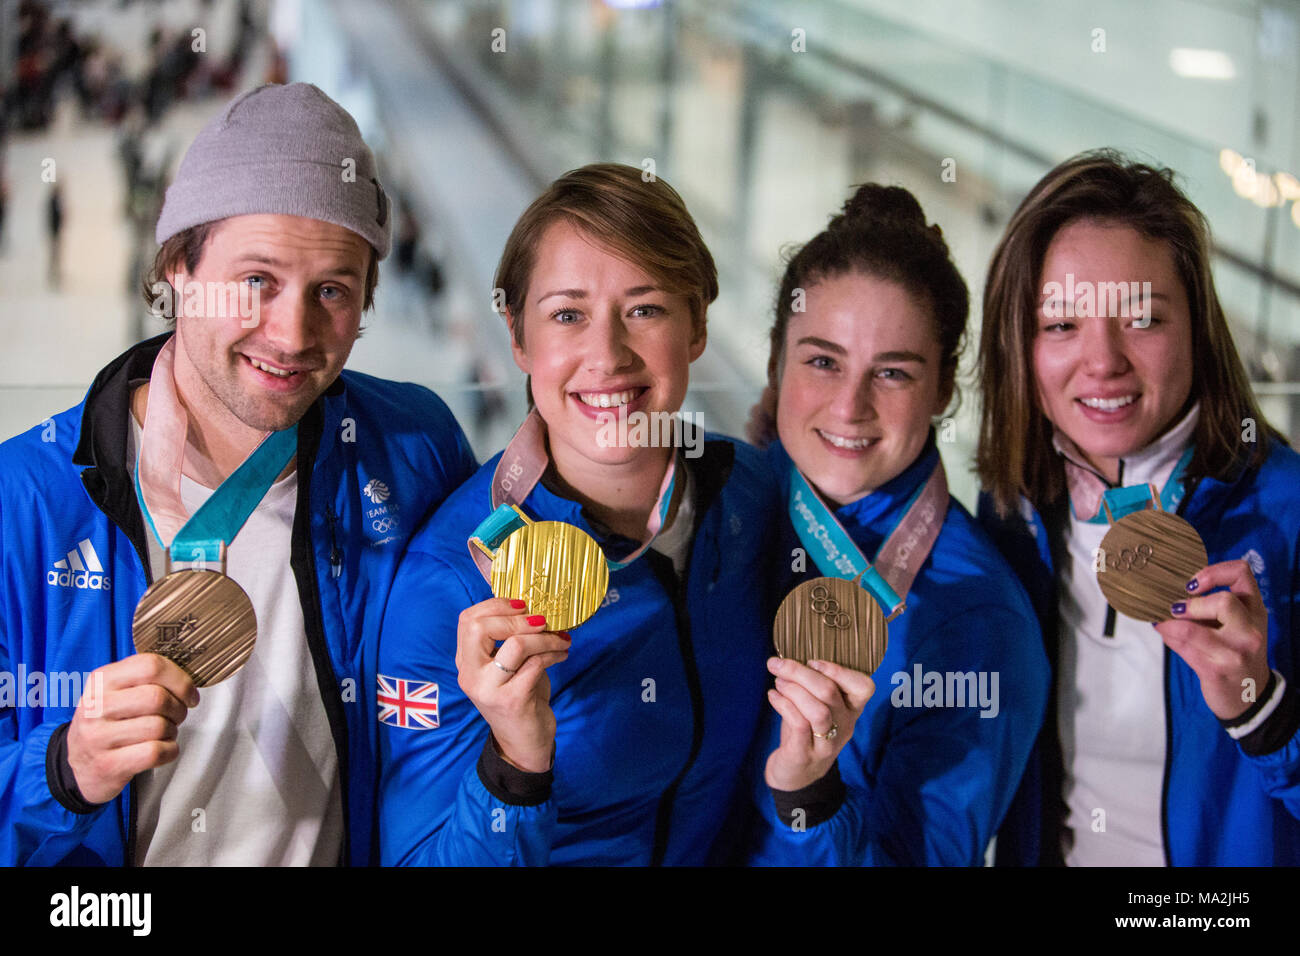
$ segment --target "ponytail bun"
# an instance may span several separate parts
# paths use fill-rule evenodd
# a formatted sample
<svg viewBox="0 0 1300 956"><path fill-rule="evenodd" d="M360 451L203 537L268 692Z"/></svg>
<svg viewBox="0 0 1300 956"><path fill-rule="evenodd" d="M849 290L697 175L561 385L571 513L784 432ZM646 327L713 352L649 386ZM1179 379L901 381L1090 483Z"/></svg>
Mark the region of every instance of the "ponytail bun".
<svg viewBox="0 0 1300 956"><path fill-rule="evenodd" d="M857 187L856 191L844 204L840 213L831 220L828 228L838 232L887 229L925 234L942 243L942 232L938 225L928 225L922 207L910 191L897 186L886 186L875 183L867 183Z"/></svg>
<svg viewBox="0 0 1300 956"><path fill-rule="evenodd" d="M775 299L775 320L770 333L769 384L776 387L784 358L785 341L796 293L824 280L852 273L898 283L924 303L933 318L940 354L939 373L943 387L956 389L956 374L964 343L970 296L938 225L929 225L919 201L905 188L868 183L856 187L838 214L832 217L827 228L789 254L786 270ZM764 423L755 416L756 426Z"/></svg>
<svg viewBox="0 0 1300 956"><path fill-rule="evenodd" d="M846 225L889 224L907 228L926 228L925 216L920 205L910 192L897 186L885 186L874 183L867 183L857 187L854 193L844 204L841 212L832 223L832 228L840 224Z"/></svg>

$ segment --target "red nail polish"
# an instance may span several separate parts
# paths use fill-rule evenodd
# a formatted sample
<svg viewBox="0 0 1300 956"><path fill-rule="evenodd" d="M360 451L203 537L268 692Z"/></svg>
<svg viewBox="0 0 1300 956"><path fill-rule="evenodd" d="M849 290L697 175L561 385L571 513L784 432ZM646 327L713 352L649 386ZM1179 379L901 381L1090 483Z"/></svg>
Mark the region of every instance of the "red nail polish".
<svg viewBox="0 0 1300 956"><path fill-rule="evenodd" d="M529 615L526 619L528 625L533 626L541 626L545 624L547 619L542 615Z"/></svg>
<svg viewBox="0 0 1300 956"><path fill-rule="evenodd" d="M516 599L510 599L510 606L514 609L524 609L526 606L526 602L522 600Z"/></svg>
<svg viewBox="0 0 1300 956"><path fill-rule="evenodd" d="M565 641L570 643L571 637L568 631L560 631L555 633L560 637Z"/></svg>

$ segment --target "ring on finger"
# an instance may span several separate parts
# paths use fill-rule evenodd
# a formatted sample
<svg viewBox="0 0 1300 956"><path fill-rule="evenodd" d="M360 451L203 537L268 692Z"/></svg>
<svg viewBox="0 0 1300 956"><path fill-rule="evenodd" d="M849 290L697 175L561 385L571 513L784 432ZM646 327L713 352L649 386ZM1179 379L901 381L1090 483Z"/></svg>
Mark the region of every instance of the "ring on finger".
<svg viewBox="0 0 1300 956"><path fill-rule="evenodd" d="M507 674L513 674L517 672L517 669L508 668L503 665L497 660L493 659L492 664Z"/></svg>
<svg viewBox="0 0 1300 956"><path fill-rule="evenodd" d="M832 722L831 726L827 733L824 734L820 734L815 731L812 732L813 737L818 739L831 740L835 739L838 734L838 729L836 724Z"/></svg>

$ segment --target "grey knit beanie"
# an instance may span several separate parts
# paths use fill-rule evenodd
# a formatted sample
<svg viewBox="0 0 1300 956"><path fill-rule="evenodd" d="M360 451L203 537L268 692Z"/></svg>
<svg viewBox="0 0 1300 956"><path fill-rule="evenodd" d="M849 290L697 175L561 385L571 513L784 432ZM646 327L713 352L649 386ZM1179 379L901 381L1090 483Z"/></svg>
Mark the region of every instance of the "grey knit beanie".
<svg viewBox="0 0 1300 956"><path fill-rule="evenodd" d="M313 84L297 83L286 85L269 84L239 96L198 134L184 156L176 179L168 189L155 234L158 244L188 228L233 216L252 214L284 214L316 219L344 227L367 239L382 260L390 251L391 227L388 199L377 179L374 158L351 115Z"/></svg>

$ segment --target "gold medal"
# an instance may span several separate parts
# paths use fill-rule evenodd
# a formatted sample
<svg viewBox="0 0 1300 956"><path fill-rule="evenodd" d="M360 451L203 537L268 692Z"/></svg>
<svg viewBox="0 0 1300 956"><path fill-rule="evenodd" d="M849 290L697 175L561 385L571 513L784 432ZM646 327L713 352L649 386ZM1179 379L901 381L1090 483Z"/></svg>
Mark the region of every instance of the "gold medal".
<svg viewBox="0 0 1300 956"><path fill-rule="evenodd" d="M788 594L779 607L773 627L773 640L779 656L805 663L810 660L826 660L868 674L875 671L883 658L887 645L887 623L879 603L857 581L830 577L820 577L798 585Z"/></svg>
<svg viewBox="0 0 1300 956"><path fill-rule="evenodd" d="M157 653L171 660L187 673L198 687L211 686L234 674L251 657L257 634L256 615L250 599L239 585L223 573L207 570L182 570L170 573L150 586L137 605L133 621L133 642L138 653Z"/></svg>
<svg viewBox="0 0 1300 956"><path fill-rule="evenodd" d="M1162 510L1143 510L1130 513L1114 523L1101 542L1098 558L1097 580L1108 603L1118 611L1135 620L1154 623L1171 619L1171 604L1187 598L1186 583L1209 563L1206 548L1196 530L1180 516Z"/></svg>
<svg viewBox="0 0 1300 956"><path fill-rule="evenodd" d="M580 528L564 522L541 521L527 524L510 534L493 553L489 583L494 595L498 597L525 600L529 613L545 615L548 631L567 630L583 623L600 607L608 588L609 571L605 556L596 542Z"/></svg>

